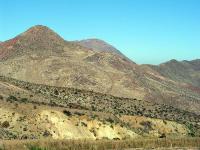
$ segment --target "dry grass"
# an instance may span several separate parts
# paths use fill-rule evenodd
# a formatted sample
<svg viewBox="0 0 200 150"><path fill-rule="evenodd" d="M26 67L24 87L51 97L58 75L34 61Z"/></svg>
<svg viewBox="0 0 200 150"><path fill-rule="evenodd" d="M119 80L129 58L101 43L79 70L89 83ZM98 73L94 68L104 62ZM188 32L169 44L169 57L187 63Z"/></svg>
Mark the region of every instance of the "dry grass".
<svg viewBox="0 0 200 150"><path fill-rule="evenodd" d="M175 138L171 139L147 139L127 140L118 141L108 140L91 141L85 140L22 140L4 141L0 141L0 150L108 150L106 149L120 150L128 148L156 148L167 147L165 148L174 147L187 147L189 148L196 147L200 148L200 138L180 138L178 139Z"/></svg>

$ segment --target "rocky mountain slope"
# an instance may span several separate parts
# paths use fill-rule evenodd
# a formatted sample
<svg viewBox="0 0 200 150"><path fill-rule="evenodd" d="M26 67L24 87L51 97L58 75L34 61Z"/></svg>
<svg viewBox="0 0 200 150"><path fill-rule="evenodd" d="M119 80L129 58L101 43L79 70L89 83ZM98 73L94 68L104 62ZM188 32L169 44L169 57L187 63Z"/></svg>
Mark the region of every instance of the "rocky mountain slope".
<svg viewBox="0 0 200 150"><path fill-rule="evenodd" d="M56 139L59 138L63 139L76 138L103 139L103 138L114 139L134 138L140 136L153 136L157 137L170 136L199 136L200 132L200 99L199 80L200 75L199 68L199 60L178 62L174 60L157 66L149 65L138 65L125 57L116 49L102 41L96 40L91 40L75 42L66 41L52 30L44 26L39 25L31 28L14 38L0 44L0 139L7 139L18 138L18 139L51 137Z"/></svg>
<svg viewBox="0 0 200 150"><path fill-rule="evenodd" d="M157 71L163 76L171 79L172 80L184 83L186 83L186 87L190 88L195 91L195 89L197 93L198 92L200 91L200 60L198 59L190 61L180 61L180 62L176 60L172 60L168 62L160 64L159 66L149 66L151 67Z"/></svg>
<svg viewBox="0 0 200 150"><path fill-rule="evenodd" d="M140 66L116 53L112 53L108 51L99 51L82 46L74 42L65 41L63 38L47 27L39 25L31 28L14 38L0 44L0 65L1 75L25 81L42 84L61 87L70 87L80 89L84 89L109 94L120 97L135 98L163 104L167 104L185 110L199 114L200 101L200 95L199 90L195 87L198 83L198 63L193 62L189 65L195 65L193 70L197 70L192 76L189 69L186 75L188 78L193 77L190 86L185 82L173 78L169 75L162 73L166 69L161 69L161 71L154 66L142 65ZM170 72L174 74L172 69ZM183 72L186 69L182 69Z"/></svg>
<svg viewBox="0 0 200 150"><path fill-rule="evenodd" d="M4 77L0 77L0 84L0 139L39 139L43 138L64 139L124 139L137 138L142 136L153 137L173 137L198 136L200 133L199 116L191 113L167 106L134 99L120 98L93 92L67 88L52 87L50 86L34 84Z"/></svg>

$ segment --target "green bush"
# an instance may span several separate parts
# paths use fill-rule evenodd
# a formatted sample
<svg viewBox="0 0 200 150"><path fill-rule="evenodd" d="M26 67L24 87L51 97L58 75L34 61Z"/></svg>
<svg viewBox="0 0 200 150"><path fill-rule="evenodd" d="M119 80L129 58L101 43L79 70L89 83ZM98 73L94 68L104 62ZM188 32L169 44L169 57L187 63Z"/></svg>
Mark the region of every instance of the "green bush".
<svg viewBox="0 0 200 150"><path fill-rule="evenodd" d="M18 100L15 96L11 95L6 99L9 101L17 101Z"/></svg>
<svg viewBox="0 0 200 150"><path fill-rule="evenodd" d="M106 121L110 123L114 123L115 121L113 119L109 117L109 118L106 119Z"/></svg>
<svg viewBox="0 0 200 150"><path fill-rule="evenodd" d="M8 121L4 121L1 125L2 128L8 128L10 125Z"/></svg>
<svg viewBox="0 0 200 150"><path fill-rule="evenodd" d="M28 99L26 98L21 98L21 100L20 101L24 103L28 101Z"/></svg>
<svg viewBox="0 0 200 150"><path fill-rule="evenodd" d="M70 111L64 110L63 109L63 113L67 116L72 116L72 113Z"/></svg>
<svg viewBox="0 0 200 150"><path fill-rule="evenodd" d="M195 135L195 130L193 124L189 123L188 122L187 126L190 132L189 133L190 136L194 137Z"/></svg>

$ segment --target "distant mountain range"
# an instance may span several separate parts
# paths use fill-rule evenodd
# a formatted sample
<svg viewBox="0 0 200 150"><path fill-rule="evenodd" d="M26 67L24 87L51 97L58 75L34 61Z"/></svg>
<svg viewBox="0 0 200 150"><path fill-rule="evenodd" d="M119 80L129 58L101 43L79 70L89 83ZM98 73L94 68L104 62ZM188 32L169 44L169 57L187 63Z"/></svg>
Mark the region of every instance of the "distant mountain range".
<svg viewBox="0 0 200 150"><path fill-rule="evenodd" d="M187 61L185 60L180 62L174 59L170 61L159 65L160 66L149 66L151 67L157 71L162 75L175 81L182 82L186 83L192 86L199 87L200 87L200 59L195 60L191 61Z"/></svg>
<svg viewBox="0 0 200 150"><path fill-rule="evenodd" d="M121 52L109 44L101 40L93 39L78 41L67 41L62 38L56 33L47 27L40 24L29 29L23 33L10 40L1 43L0 50L0 65L1 75L29 82L60 87L70 87L92 91L108 94L120 97L136 98L153 102L165 104L177 107L177 108L200 114L200 65L200 60L178 62L175 59L157 66L151 65L138 65L125 57Z"/></svg>

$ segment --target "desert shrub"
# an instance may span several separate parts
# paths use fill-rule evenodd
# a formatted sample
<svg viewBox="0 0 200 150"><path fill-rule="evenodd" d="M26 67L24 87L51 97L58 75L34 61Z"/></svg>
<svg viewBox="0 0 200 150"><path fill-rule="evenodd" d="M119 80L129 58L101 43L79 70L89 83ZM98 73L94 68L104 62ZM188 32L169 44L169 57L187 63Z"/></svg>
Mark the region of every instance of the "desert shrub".
<svg viewBox="0 0 200 150"><path fill-rule="evenodd" d="M45 130L45 132L43 134L44 138L45 137L51 136L51 133L49 131Z"/></svg>
<svg viewBox="0 0 200 150"><path fill-rule="evenodd" d="M149 121L143 121L139 123L141 124L140 125L144 126L144 128L145 132L149 132L147 131L152 130L152 123Z"/></svg>
<svg viewBox="0 0 200 150"><path fill-rule="evenodd" d="M89 130L91 131L89 132L93 133L94 137L95 136L96 138L97 134L94 128L93 128Z"/></svg>
<svg viewBox="0 0 200 150"><path fill-rule="evenodd" d="M120 138L113 138L113 140L120 140Z"/></svg>
<svg viewBox="0 0 200 150"><path fill-rule="evenodd" d="M96 108L92 105L91 107L92 111L96 111Z"/></svg>
<svg viewBox="0 0 200 150"><path fill-rule="evenodd" d="M23 140L28 139L28 136L26 135L22 135L21 138Z"/></svg>
<svg viewBox="0 0 200 150"><path fill-rule="evenodd" d="M25 114L24 116L20 116L18 119L18 121L25 121L25 120L27 116Z"/></svg>
<svg viewBox="0 0 200 150"><path fill-rule="evenodd" d="M71 116L73 114L69 111L65 110L63 110L63 113L67 116Z"/></svg>
<svg viewBox="0 0 200 150"><path fill-rule="evenodd" d="M54 91L54 95L58 96L59 94L58 90L55 89Z"/></svg>
<svg viewBox="0 0 200 150"><path fill-rule="evenodd" d="M166 119L165 121L164 119L163 122L166 126L167 122Z"/></svg>
<svg viewBox="0 0 200 150"><path fill-rule="evenodd" d="M158 137L161 138L166 138L166 134L164 133L163 133Z"/></svg>
<svg viewBox="0 0 200 150"><path fill-rule="evenodd" d="M10 125L8 121L5 121L0 125L4 128L8 128Z"/></svg>
<svg viewBox="0 0 200 150"><path fill-rule="evenodd" d="M27 131L27 130L26 126L24 129L23 127L23 131Z"/></svg>
<svg viewBox="0 0 200 150"><path fill-rule="evenodd" d="M114 123L115 121L113 119L109 117L109 118L106 119L106 121L110 123Z"/></svg>
<svg viewBox="0 0 200 150"><path fill-rule="evenodd" d="M47 148L42 148L38 146L32 145L28 145L27 148L28 146L28 150L47 150Z"/></svg>
<svg viewBox="0 0 200 150"><path fill-rule="evenodd" d="M114 127L111 123L110 127L113 129Z"/></svg>
<svg viewBox="0 0 200 150"><path fill-rule="evenodd" d="M3 98L3 96L1 94L0 97L1 101Z"/></svg>
<svg viewBox="0 0 200 150"><path fill-rule="evenodd" d="M24 103L28 101L28 99L26 98L21 98L20 101Z"/></svg>
<svg viewBox="0 0 200 150"><path fill-rule="evenodd" d="M137 111L137 115L142 115L143 114L142 111L138 110Z"/></svg>
<svg viewBox="0 0 200 150"><path fill-rule="evenodd" d="M87 127L87 124L85 122L81 122L81 125Z"/></svg>
<svg viewBox="0 0 200 150"><path fill-rule="evenodd" d="M195 135L195 130L193 124L189 123L188 125L187 123L187 126L190 132L189 133L190 136L194 137Z"/></svg>
<svg viewBox="0 0 200 150"><path fill-rule="evenodd" d="M9 101L17 101L18 100L15 96L11 95L6 99Z"/></svg>
<svg viewBox="0 0 200 150"><path fill-rule="evenodd" d="M96 119L98 116L94 114L90 117L93 119Z"/></svg>

